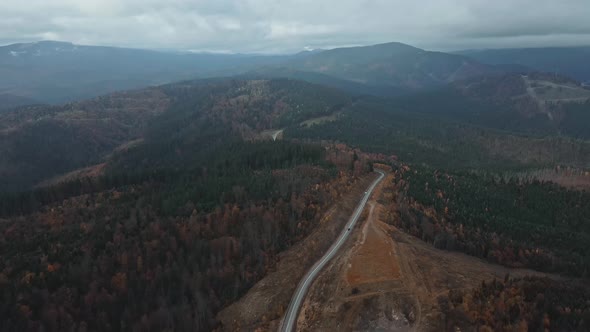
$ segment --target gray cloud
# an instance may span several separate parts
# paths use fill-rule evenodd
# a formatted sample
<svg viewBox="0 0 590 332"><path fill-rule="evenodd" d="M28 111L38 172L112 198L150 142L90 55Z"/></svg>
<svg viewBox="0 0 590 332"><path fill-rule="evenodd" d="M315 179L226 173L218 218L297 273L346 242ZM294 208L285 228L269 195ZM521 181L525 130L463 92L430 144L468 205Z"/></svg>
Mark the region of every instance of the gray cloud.
<svg viewBox="0 0 590 332"><path fill-rule="evenodd" d="M317 48L369 44L392 41L399 41L430 49L444 49L492 47L551 46L590 44L590 5L587 0L550 1L546 0L419 0L409 1L387 0L116 0L1 0L0 5L0 43L5 43L46 39L70 41L82 44L125 46L132 47L243 52L294 52L306 47Z"/></svg>

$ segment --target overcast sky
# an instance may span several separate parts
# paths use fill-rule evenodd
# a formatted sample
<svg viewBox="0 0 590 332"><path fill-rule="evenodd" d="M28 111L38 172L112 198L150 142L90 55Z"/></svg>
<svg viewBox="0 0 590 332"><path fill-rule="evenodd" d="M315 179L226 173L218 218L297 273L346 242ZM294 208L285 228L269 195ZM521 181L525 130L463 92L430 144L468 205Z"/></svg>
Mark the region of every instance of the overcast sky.
<svg viewBox="0 0 590 332"><path fill-rule="evenodd" d="M590 45L590 0L299 0L0 0L0 44L46 40L70 41L79 44L120 46L145 48L235 52L285 53L298 51L306 48L324 48L398 41L429 49L442 50L509 47Z"/></svg>

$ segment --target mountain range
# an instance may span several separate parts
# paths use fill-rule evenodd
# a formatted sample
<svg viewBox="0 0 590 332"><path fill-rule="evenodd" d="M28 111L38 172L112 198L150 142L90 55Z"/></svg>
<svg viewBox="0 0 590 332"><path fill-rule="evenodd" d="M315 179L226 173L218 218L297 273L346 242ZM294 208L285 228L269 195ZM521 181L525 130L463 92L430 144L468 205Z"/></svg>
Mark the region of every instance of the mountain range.
<svg viewBox="0 0 590 332"><path fill-rule="evenodd" d="M280 56L236 55L216 54L202 54L152 51L148 50L76 45L63 42L44 41L35 43L17 44L0 47L0 94L9 94L33 99L47 103L59 103L93 97L116 91L150 86L199 77L221 76L240 72L264 64L272 64L284 58Z"/></svg>
<svg viewBox="0 0 590 332"><path fill-rule="evenodd" d="M390 86L413 89L427 88L477 76L496 73L501 71L492 66L484 65L467 57L444 53L427 51L400 43L388 43L364 47L340 48L321 52L289 61L283 65L288 68L302 71L320 73L355 82L366 84L372 86Z"/></svg>
<svg viewBox="0 0 590 332"><path fill-rule="evenodd" d="M368 46L306 51L291 55L257 55L172 52L79 45L63 42L44 41L35 43L15 44L0 47L0 94L5 101L0 107L5 108L30 103L58 103L89 98L116 91L158 85L181 80L212 77L244 75L243 77L287 77L336 87L352 92L385 96L394 96L437 87L450 83L476 77L495 75L508 72L524 73L534 71L549 72L571 77L582 82L589 82L590 76L586 63L589 47L567 48L484 50L476 50L447 53L428 51L400 43L390 43Z"/></svg>
<svg viewBox="0 0 590 332"><path fill-rule="evenodd" d="M8 94L47 103L57 103L93 97L115 91L151 86L188 79L246 74L276 77L281 76L296 78L377 94L397 94L418 89L428 88L471 77L504 71L499 68L479 63L465 56L423 50L399 43L392 43L363 47L343 48L323 51L303 52L292 55L277 55L273 56L229 54L200 54L75 45L70 43L46 41L26 44L17 44L0 47L0 94Z"/></svg>

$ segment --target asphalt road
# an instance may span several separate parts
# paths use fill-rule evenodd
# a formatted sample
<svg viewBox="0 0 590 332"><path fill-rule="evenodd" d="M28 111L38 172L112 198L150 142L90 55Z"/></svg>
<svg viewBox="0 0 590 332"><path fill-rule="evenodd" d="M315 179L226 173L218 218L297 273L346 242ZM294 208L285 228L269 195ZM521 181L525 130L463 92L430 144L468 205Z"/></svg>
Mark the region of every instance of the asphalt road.
<svg viewBox="0 0 590 332"><path fill-rule="evenodd" d="M286 332L294 331L299 311L305 296L314 279L318 276L320 272L337 253L341 246L350 235L364 208L370 196L375 188L384 177L385 173L379 170L374 171L380 174L367 190L353 214L347 223L344 229L335 242L328 251L308 272L301 281L296 289L288 308L279 328L279 331Z"/></svg>

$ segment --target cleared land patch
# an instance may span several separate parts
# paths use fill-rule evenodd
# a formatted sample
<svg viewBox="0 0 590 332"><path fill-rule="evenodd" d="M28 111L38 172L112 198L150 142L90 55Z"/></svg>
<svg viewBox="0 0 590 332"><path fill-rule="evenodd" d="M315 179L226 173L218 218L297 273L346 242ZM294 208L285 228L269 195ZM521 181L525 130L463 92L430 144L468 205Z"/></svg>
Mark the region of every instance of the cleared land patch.
<svg viewBox="0 0 590 332"><path fill-rule="evenodd" d="M301 126L310 127L314 125L317 125L322 124L328 122L332 122L337 120L340 113L334 113L334 114L327 116L325 116L314 118L304 121L300 124Z"/></svg>
<svg viewBox="0 0 590 332"><path fill-rule="evenodd" d="M371 203L368 220L364 227L362 244L352 255L347 273L347 281L352 286L368 283L378 282L399 279L400 275L400 271L396 254L392 239L384 232L380 226L380 221L374 219L379 215L380 206L376 207L374 203Z"/></svg>

